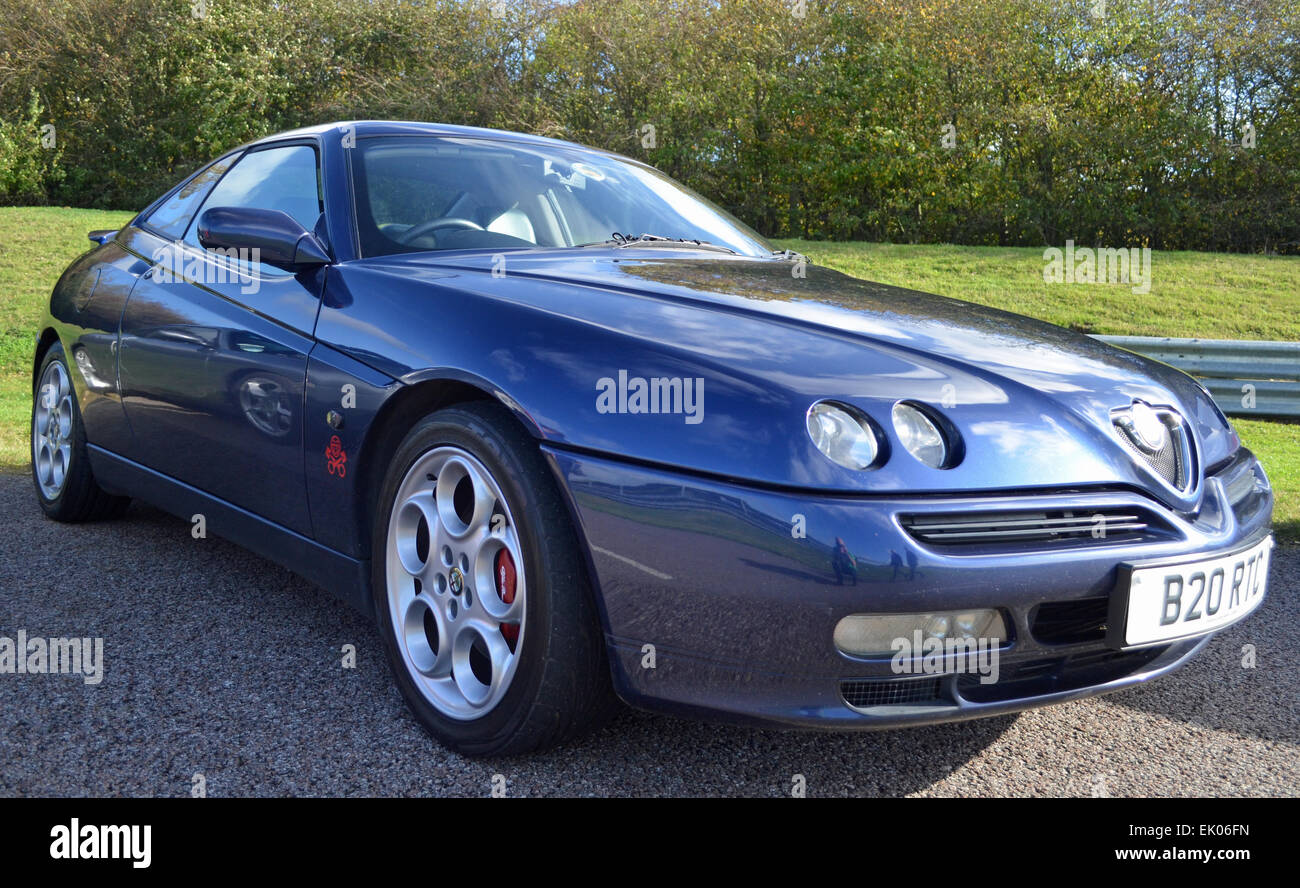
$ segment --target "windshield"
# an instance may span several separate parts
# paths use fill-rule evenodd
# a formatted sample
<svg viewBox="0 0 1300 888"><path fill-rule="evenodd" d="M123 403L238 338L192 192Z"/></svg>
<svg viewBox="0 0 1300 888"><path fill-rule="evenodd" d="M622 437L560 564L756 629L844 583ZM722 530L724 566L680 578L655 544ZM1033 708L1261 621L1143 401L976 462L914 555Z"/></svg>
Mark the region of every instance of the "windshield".
<svg viewBox="0 0 1300 888"><path fill-rule="evenodd" d="M608 242L617 235L634 238L643 234L678 239L703 241L748 256L770 256L772 246L729 214L653 169L591 150L465 137L390 137L359 139L354 150L353 170L361 251L364 257L432 250L550 247L565 248Z"/></svg>

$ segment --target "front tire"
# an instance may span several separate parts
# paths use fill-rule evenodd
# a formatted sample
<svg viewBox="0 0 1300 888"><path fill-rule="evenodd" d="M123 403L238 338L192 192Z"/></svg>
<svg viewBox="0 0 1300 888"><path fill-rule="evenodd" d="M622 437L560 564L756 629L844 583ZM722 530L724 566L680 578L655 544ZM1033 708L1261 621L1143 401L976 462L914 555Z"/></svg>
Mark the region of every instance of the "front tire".
<svg viewBox="0 0 1300 888"><path fill-rule="evenodd" d="M83 423L62 345L55 341L43 357L34 392L31 419L31 446L33 480L41 507L48 517L63 522L84 522L120 516L129 504L131 498L112 495L106 492L95 482L89 460Z"/></svg>
<svg viewBox="0 0 1300 888"><path fill-rule="evenodd" d="M430 733L445 746L468 755L514 755L552 746L587 730L612 710L614 698L598 619L572 524L535 443L500 405L480 402L435 412L412 428L393 456L375 510L372 565L375 612L393 675L411 710Z"/></svg>

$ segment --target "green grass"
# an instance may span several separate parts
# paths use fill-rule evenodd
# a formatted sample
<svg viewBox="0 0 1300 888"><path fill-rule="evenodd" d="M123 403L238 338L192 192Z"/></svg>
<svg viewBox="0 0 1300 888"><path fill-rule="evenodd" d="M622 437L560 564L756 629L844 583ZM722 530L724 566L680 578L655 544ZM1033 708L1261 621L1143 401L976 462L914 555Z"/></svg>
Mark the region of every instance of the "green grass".
<svg viewBox="0 0 1300 888"><path fill-rule="evenodd" d="M1088 332L1123 334L1300 340L1300 259L1178 252L1153 253L1151 293L1140 296L1124 285L1048 285L1041 278L1045 263L1040 249L809 242L781 241L818 262L856 276L942 294L1022 313ZM31 364L40 314L59 275L73 259L90 247L85 233L96 228L117 228L130 219L132 213L60 208L0 208L0 471L27 471ZM1300 543L1300 424L1238 419L1234 422L1246 444L1261 457L1277 492L1277 527L1280 538Z"/></svg>

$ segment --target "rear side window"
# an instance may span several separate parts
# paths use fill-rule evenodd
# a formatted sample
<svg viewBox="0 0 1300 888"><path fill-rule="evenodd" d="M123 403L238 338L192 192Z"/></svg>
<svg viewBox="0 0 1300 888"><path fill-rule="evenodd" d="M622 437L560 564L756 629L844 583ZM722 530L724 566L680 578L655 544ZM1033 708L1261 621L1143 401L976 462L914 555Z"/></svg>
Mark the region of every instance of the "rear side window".
<svg viewBox="0 0 1300 888"><path fill-rule="evenodd" d="M144 220L144 225L154 232L172 240L179 240L185 232L196 211L213 186L230 167L234 157L219 159L194 176Z"/></svg>
<svg viewBox="0 0 1300 888"><path fill-rule="evenodd" d="M203 209L218 207L238 207L279 210L288 214L309 232L315 228L322 211L316 152L310 145L294 145L249 152L222 178L203 203ZM185 238L186 243L198 246L197 225L192 220Z"/></svg>

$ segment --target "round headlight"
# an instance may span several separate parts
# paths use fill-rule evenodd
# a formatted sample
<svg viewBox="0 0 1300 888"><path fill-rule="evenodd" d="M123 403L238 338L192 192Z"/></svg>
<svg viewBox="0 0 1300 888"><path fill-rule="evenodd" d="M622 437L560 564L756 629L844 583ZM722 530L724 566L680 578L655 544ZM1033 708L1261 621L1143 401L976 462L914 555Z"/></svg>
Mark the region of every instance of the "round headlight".
<svg viewBox="0 0 1300 888"><path fill-rule="evenodd" d="M827 457L841 466L856 470L867 469L874 463L879 453L879 445L874 431L866 417L846 406L824 401L815 403L809 408L806 418L807 430L815 446Z"/></svg>
<svg viewBox="0 0 1300 888"><path fill-rule="evenodd" d="M944 468L948 460L948 446L943 434L936 423L920 409L901 401L892 408L893 425L905 449L925 465L935 468Z"/></svg>

